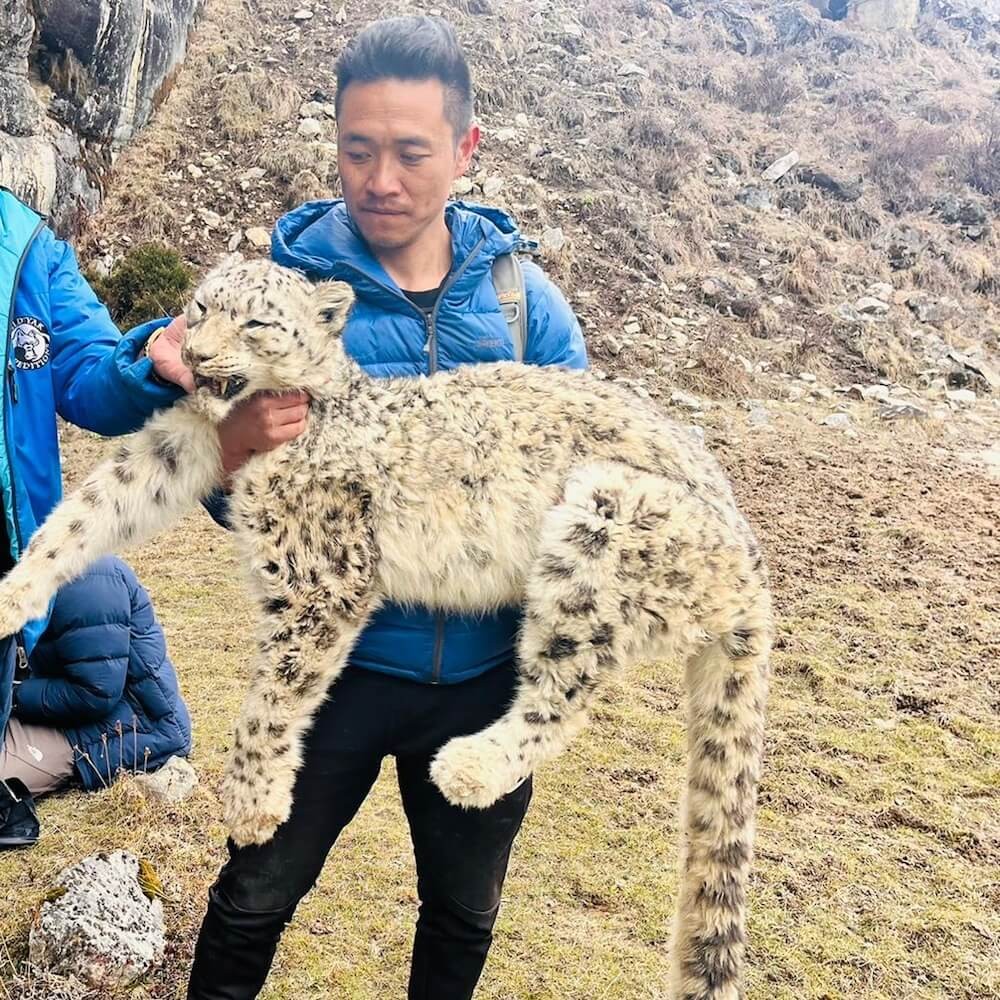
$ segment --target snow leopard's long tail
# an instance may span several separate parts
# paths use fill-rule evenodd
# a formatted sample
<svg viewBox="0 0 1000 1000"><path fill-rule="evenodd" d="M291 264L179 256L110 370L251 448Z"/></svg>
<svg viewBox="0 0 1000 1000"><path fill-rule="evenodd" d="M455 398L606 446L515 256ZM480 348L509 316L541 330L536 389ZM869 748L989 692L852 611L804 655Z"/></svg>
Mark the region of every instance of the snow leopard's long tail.
<svg viewBox="0 0 1000 1000"><path fill-rule="evenodd" d="M217 427L184 401L152 418L139 433L125 443L55 508L33 537L16 566L0 584L0 636L12 635L31 619L42 616L59 587L77 576L99 557L147 540L195 505L221 478L221 457Z"/></svg>
<svg viewBox="0 0 1000 1000"><path fill-rule="evenodd" d="M672 946L671 998L697 997L701 1000L736 1000L743 997L742 971L746 945L746 895L753 853L757 791L761 768L772 627L770 601L767 591L756 581L743 592L745 603L737 625L690 657L685 668L688 705L688 779L682 811L681 879Z"/></svg>

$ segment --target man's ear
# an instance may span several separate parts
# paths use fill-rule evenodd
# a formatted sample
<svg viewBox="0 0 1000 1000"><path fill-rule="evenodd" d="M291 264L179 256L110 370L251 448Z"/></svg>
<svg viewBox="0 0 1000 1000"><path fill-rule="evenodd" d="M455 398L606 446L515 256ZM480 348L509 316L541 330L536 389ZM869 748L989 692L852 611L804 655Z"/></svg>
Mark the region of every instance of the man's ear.
<svg viewBox="0 0 1000 1000"><path fill-rule="evenodd" d="M331 333L339 333L345 323L355 297L350 285L340 281L326 281L314 285L313 292L313 298L321 325L328 327Z"/></svg>
<svg viewBox="0 0 1000 1000"><path fill-rule="evenodd" d="M457 149L455 178L462 176L470 166L472 158L480 142L481 134L478 125L472 124L466 133L459 141Z"/></svg>

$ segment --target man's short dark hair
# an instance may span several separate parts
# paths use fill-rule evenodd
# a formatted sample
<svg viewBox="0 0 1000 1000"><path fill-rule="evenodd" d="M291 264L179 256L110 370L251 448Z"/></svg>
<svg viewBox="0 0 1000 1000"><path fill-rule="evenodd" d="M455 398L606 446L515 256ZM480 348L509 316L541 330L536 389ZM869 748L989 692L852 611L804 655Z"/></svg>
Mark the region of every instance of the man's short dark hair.
<svg viewBox="0 0 1000 1000"><path fill-rule="evenodd" d="M369 25L356 36L340 56L336 66L337 78L336 109L339 117L342 97L350 83L369 83L387 79L422 81L433 79L440 81L445 90L445 114L453 128L456 139L464 135L473 121L473 97L469 68L453 27L444 18L427 16L409 16L380 20Z"/></svg>

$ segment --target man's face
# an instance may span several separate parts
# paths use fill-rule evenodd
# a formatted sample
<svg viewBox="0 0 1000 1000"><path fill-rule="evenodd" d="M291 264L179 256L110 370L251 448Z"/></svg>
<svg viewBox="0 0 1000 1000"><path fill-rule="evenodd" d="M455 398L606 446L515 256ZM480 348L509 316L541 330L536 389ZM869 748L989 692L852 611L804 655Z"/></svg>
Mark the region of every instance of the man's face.
<svg viewBox="0 0 1000 1000"><path fill-rule="evenodd" d="M479 129L473 125L465 135L457 137L445 114L445 90L439 80L409 81L386 79L373 83L350 83L341 96L338 124L339 140L338 163L345 201L364 238L373 250L399 250L414 244L429 227L440 223L453 180L466 171L479 139Z"/></svg>

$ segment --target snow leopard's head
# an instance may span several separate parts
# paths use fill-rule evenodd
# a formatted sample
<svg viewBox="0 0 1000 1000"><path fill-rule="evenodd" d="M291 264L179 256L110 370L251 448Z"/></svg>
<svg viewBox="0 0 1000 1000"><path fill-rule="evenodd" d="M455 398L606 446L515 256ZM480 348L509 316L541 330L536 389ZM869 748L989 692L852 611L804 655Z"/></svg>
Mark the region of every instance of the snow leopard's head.
<svg viewBox="0 0 1000 1000"><path fill-rule="evenodd" d="M348 284L335 281L312 283L296 271L262 259L247 261L236 255L225 260L205 277L194 293L186 313L187 327L181 357L195 377L196 393L213 417L221 420L233 405L255 392L300 389L317 394L343 356L339 336L355 297Z"/></svg>

